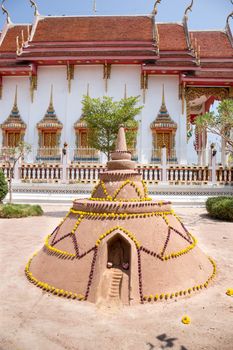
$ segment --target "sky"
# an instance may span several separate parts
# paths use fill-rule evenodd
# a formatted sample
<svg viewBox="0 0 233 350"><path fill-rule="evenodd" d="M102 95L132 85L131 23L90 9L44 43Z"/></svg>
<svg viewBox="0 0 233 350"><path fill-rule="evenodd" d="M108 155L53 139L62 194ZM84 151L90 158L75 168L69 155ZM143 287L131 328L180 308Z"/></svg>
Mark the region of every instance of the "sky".
<svg viewBox="0 0 233 350"><path fill-rule="evenodd" d="M189 15L189 29L225 29L227 15L233 10L233 0L194 0L193 10ZM152 11L155 0L96 0L97 15L123 15L148 14ZM93 15L93 4L94 0L35 0L38 6L41 15ZM185 9L191 2L191 0L162 0L158 7L157 22L181 22ZM31 23L33 20L33 10L30 6L29 0L6 0L4 5L8 10L13 23ZM5 21L5 16L0 13L0 28L3 28ZM231 27L233 30L233 20L230 20Z"/></svg>

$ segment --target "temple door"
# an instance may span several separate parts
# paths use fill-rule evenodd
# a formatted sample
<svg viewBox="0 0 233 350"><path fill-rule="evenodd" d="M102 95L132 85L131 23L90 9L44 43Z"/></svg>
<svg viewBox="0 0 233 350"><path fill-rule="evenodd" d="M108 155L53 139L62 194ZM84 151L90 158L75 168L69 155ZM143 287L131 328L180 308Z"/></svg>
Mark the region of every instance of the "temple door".
<svg viewBox="0 0 233 350"><path fill-rule="evenodd" d="M171 152L171 133L165 132L160 132L158 133L157 134L157 149L161 150L161 149L165 144L165 146L167 150L167 155L169 159Z"/></svg>
<svg viewBox="0 0 233 350"><path fill-rule="evenodd" d="M57 141L57 133L55 132L44 132L43 135L43 143L42 147L47 149L50 155L52 155L56 153Z"/></svg>

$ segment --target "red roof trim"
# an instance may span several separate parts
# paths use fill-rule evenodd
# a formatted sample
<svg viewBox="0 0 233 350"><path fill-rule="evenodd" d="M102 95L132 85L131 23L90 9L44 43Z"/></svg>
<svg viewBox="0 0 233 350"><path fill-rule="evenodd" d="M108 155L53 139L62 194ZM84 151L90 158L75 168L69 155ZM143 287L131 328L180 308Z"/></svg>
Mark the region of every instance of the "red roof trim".
<svg viewBox="0 0 233 350"><path fill-rule="evenodd" d="M102 57L104 56L65 56L49 57L45 56L31 57L27 57L26 55L22 57L17 57L17 61L25 61L25 59L29 59L32 61L39 61L62 60L69 61L71 60L76 61L78 60L83 61L90 60L88 61L102 60L106 61L113 60L128 60L132 61L147 60L153 60L158 59L158 56L154 55L149 56L106 56Z"/></svg>

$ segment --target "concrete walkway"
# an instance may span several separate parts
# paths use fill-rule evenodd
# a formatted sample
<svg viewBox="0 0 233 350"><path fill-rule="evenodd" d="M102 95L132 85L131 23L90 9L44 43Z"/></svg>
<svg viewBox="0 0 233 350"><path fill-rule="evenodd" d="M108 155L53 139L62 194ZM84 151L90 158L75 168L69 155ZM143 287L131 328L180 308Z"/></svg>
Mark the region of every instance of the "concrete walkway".
<svg viewBox="0 0 233 350"><path fill-rule="evenodd" d="M0 219L0 272L1 276L0 293L1 306L0 317L0 350L7 350L123 350L153 350L169 348L176 350L231 350L233 342L232 326L233 322L233 299L225 294L227 288L233 288L233 256L232 252L233 244L233 224L209 219L206 215L205 210L200 208L178 208L177 212L189 229L198 239L200 247L217 262L217 276L213 284L208 289L189 297L166 302L161 302L151 305L141 305L115 310L109 310L97 309L93 304L64 299L47 294L27 281L24 274L24 267L32 253L42 247L44 238L56 226L67 211L70 206L56 205L44 206L45 215L41 217L5 220ZM191 317L191 322L188 326L181 323L181 319L186 314Z"/></svg>

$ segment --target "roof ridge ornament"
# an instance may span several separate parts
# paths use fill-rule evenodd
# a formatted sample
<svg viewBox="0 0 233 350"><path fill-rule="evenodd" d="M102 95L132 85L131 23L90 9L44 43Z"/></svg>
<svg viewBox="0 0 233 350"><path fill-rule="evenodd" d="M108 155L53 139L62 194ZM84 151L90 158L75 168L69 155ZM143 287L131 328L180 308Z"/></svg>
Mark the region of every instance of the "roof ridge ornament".
<svg viewBox="0 0 233 350"><path fill-rule="evenodd" d="M153 8L152 15L156 16L158 12L157 5L161 3L161 0L156 0Z"/></svg>
<svg viewBox="0 0 233 350"><path fill-rule="evenodd" d="M191 0L191 2L187 8L186 9L184 13L184 16L188 17L188 12L190 11L191 13L194 2L194 0Z"/></svg>
<svg viewBox="0 0 233 350"><path fill-rule="evenodd" d="M38 10L38 7L35 1L31 0L29 0L31 4L31 7L34 7L34 16L39 16L40 14Z"/></svg>
<svg viewBox="0 0 233 350"><path fill-rule="evenodd" d="M183 23L184 29L186 40L187 46L190 51L194 51L191 49L193 49L191 40L190 35L188 28L188 14L189 10L191 13L194 2L194 0L191 0L191 2L187 7L185 10L183 18Z"/></svg>
<svg viewBox="0 0 233 350"><path fill-rule="evenodd" d="M231 17L233 20L233 11L227 16L226 25L229 26L229 21ZM233 5L233 2L232 3Z"/></svg>
<svg viewBox="0 0 233 350"><path fill-rule="evenodd" d="M230 42L232 47L233 47L233 42L232 33L229 22L230 18L232 18L233 20L233 11L227 16L225 30ZM230 1L232 4L233 6L233 0L230 0Z"/></svg>
<svg viewBox="0 0 233 350"><path fill-rule="evenodd" d="M96 15L97 11L97 9L96 0L93 0L93 14Z"/></svg>
<svg viewBox="0 0 233 350"><path fill-rule="evenodd" d="M12 24L11 17L10 19L9 11L5 8L4 3L6 0L2 0L2 2L1 6L3 14L7 14L6 15L7 24Z"/></svg>
<svg viewBox="0 0 233 350"><path fill-rule="evenodd" d="M153 38L156 51L155 49L155 51L158 56L159 54L159 34L157 24L155 20L155 18L158 12L157 5L161 3L161 0L156 0L154 4L153 10L152 13L152 17L153 33Z"/></svg>

